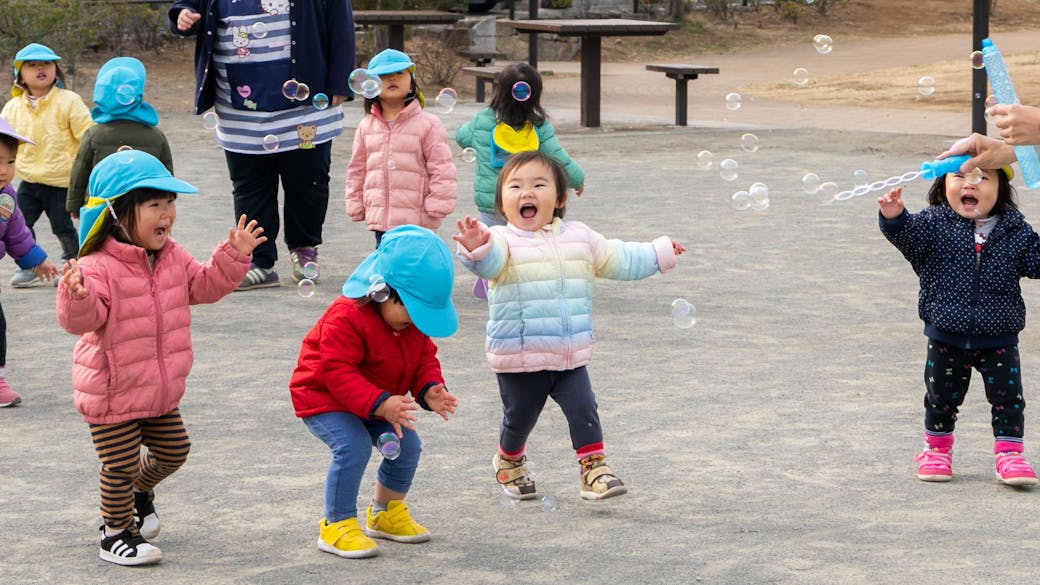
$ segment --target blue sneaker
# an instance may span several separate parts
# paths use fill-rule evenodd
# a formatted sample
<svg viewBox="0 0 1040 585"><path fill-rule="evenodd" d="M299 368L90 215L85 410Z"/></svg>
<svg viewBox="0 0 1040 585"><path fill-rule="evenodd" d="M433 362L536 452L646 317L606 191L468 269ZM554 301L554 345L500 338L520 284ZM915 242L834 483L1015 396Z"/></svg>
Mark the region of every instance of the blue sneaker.
<svg viewBox="0 0 1040 585"><path fill-rule="evenodd" d="M262 288L278 287L280 284L279 277L273 268L262 268L253 264L235 291L245 291Z"/></svg>

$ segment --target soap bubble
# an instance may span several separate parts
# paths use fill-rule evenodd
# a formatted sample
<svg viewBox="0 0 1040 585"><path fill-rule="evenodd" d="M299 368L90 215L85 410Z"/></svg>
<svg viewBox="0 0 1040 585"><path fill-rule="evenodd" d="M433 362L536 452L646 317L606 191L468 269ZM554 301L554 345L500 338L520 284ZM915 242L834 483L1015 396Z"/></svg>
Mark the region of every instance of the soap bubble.
<svg viewBox="0 0 1040 585"><path fill-rule="evenodd" d="M984 174L982 170L976 167L969 172L964 175L964 179L967 184L976 185L981 182L984 177Z"/></svg>
<svg viewBox="0 0 1040 585"><path fill-rule="evenodd" d="M116 99L119 104L124 106L133 104L137 99L137 93L133 86L126 84L121 84L116 90Z"/></svg>
<svg viewBox="0 0 1040 585"><path fill-rule="evenodd" d="M973 69L983 69L985 66L983 59L983 55L981 51L975 51L970 54L970 58L971 64Z"/></svg>
<svg viewBox="0 0 1040 585"><path fill-rule="evenodd" d="M744 151L749 152L755 152L758 150L758 146L759 138L754 134L750 133L746 133L741 136L741 146Z"/></svg>
<svg viewBox="0 0 1040 585"><path fill-rule="evenodd" d="M470 147L467 147L462 150L461 155L462 160L466 162L471 163L476 161L476 152L474 148Z"/></svg>
<svg viewBox="0 0 1040 585"><path fill-rule="evenodd" d="M252 26L251 33L252 31L253 36L259 39L266 38L268 30L266 24L262 22L255 22Z"/></svg>
<svg viewBox="0 0 1040 585"><path fill-rule="evenodd" d="M273 134L268 134L263 137L262 142L262 146L264 150L270 152L274 151L278 149L280 144L279 138Z"/></svg>
<svg viewBox="0 0 1040 585"><path fill-rule="evenodd" d="M298 295L304 298L310 298L316 293L316 286L313 280L306 278L299 280L297 287Z"/></svg>
<svg viewBox="0 0 1040 585"><path fill-rule="evenodd" d="M298 83L296 92L295 99L299 101L307 101L310 96L310 90L309 86L305 83Z"/></svg>
<svg viewBox="0 0 1040 585"><path fill-rule="evenodd" d="M817 197L821 204L829 203L835 200L835 197L838 193L838 187L836 183L828 181L820 184L818 189L816 192Z"/></svg>
<svg viewBox="0 0 1040 585"><path fill-rule="evenodd" d="M711 152L707 150L703 150L697 153L697 167L703 170L709 169L712 165L713 156Z"/></svg>
<svg viewBox="0 0 1040 585"><path fill-rule="evenodd" d="M818 34L814 36L813 43L817 52L821 54L829 54L833 49L833 41L830 36L823 34Z"/></svg>
<svg viewBox="0 0 1040 585"><path fill-rule="evenodd" d="M557 499L553 496L549 495L545 495L540 498L540 502L542 511L547 513L551 513L557 511Z"/></svg>
<svg viewBox="0 0 1040 585"><path fill-rule="evenodd" d="M440 113L447 114L452 112L457 102L458 96L456 90L449 88L443 88L438 93L434 100L434 105Z"/></svg>
<svg viewBox="0 0 1040 585"><path fill-rule="evenodd" d="M317 110L324 110L328 108L330 101L327 95L323 93L318 93L313 96L312 101L312 106Z"/></svg>
<svg viewBox="0 0 1040 585"><path fill-rule="evenodd" d="M676 298L671 305L671 311L673 322L675 326L684 329L692 327L696 322L696 310L694 306L686 300L682 298Z"/></svg>
<svg viewBox="0 0 1040 585"><path fill-rule="evenodd" d="M516 509L520 501L511 494L504 487L498 494L498 502L503 508L510 509Z"/></svg>
<svg viewBox="0 0 1040 585"><path fill-rule="evenodd" d="M751 206L752 202L748 191L741 190L734 193L731 197L730 203L733 208L738 211L748 210Z"/></svg>
<svg viewBox="0 0 1040 585"><path fill-rule="evenodd" d="M728 110L735 111L740 109L742 104L742 98L740 94L735 92L730 92L725 97L726 107Z"/></svg>
<svg viewBox="0 0 1040 585"><path fill-rule="evenodd" d="M514 100L522 102L529 100L532 94L532 90L529 84L525 81L518 81L511 87L511 94Z"/></svg>
<svg viewBox="0 0 1040 585"><path fill-rule="evenodd" d="M806 68L799 67L794 70L792 74L794 83L801 87L806 87L809 83L809 74Z"/></svg>
<svg viewBox="0 0 1040 585"><path fill-rule="evenodd" d="M351 72L348 78L348 85L352 92L364 96L365 98L372 99L380 94L382 87L382 83L379 77L370 73L367 69L358 68Z"/></svg>
<svg viewBox="0 0 1040 585"><path fill-rule="evenodd" d="M295 79L291 79L284 82L282 86L282 93L285 98L289 100L296 100L300 84Z"/></svg>
<svg viewBox="0 0 1040 585"><path fill-rule="evenodd" d="M853 172L853 177L856 185L866 185L869 181L869 174L866 170L862 169L858 169Z"/></svg>
<svg viewBox="0 0 1040 585"><path fill-rule="evenodd" d="M821 183L820 177L814 173L806 173L802 179L803 187L806 193L810 194L814 194L819 190Z"/></svg>
<svg viewBox="0 0 1040 585"><path fill-rule="evenodd" d="M219 121L219 117L214 111L210 111L205 113L202 117L202 121L203 127L207 130L214 130L217 128Z"/></svg>
<svg viewBox="0 0 1040 585"><path fill-rule="evenodd" d="M918 81L918 90L921 96L929 96L933 94L935 90L935 79L930 76L923 76Z"/></svg>
<svg viewBox="0 0 1040 585"><path fill-rule="evenodd" d="M319 268L317 263L313 262L306 262L302 267L302 273L305 279L314 280L318 279L319 273Z"/></svg>
<svg viewBox="0 0 1040 585"><path fill-rule="evenodd" d="M751 202L751 207L756 210L763 210L769 207L769 195L768 186L761 182L755 182L750 186L748 191Z"/></svg>
<svg viewBox="0 0 1040 585"><path fill-rule="evenodd" d="M377 437L376 446L377 449L383 457L389 460L394 460L398 458L400 454L400 443L397 435L391 432L384 432Z"/></svg>
<svg viewBox="0 0 1040 585"><path fill-rule="evenodd" d="M720 174L721 178L727 181L732 181L738 178L738 162L732 159L725 159L720 162Z"/></svg>

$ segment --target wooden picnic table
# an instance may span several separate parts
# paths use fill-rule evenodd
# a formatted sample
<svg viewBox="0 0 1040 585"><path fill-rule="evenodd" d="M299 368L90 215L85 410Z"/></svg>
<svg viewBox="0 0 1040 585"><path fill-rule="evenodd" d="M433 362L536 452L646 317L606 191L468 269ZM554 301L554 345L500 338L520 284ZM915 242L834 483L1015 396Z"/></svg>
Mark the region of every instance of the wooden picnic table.
<svg viewBox="0 0 1040 585"><path fill-rule="evenodd" d="M411 25L453 24L463 18L462 14L452 12L432 10L358 10L353 12L355 24L366 25L386 25L388 29L388 41L389 47L404 52L404 26Z"/></svg>
<svg viewBox="0 0 1040 585"><path fill-rule="evenodd" d="M659 36L680 27L676 23L614 18L604 19L515 20L504 20L500 22L518 31L531 33L544 32L554 33L560 36L575 36L581 39L580 99L581 103L581 125L587 127L600 127L601 39L605 36Z"/></svg>

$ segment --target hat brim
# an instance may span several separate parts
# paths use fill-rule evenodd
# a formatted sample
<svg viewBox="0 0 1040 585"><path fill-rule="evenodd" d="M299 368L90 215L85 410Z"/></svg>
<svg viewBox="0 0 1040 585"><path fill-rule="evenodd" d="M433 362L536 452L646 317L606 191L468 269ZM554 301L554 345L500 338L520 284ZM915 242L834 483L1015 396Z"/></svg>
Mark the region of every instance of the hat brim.
<svg viewBox="0 0 1040 585"><path fill-rule="evenodd" d="M386 75L403 71L410 71L414 70L414 64L393 63L395 64L389 64L367 69L368 73L378 76Z"/></svg>
<svg viewBox="0 0 1040 585"><path fill-rule="evenodd" d="M173 193L193 194L198 192L197 187L173 177L158 177L138 181L130 188L122 193L111 195L99 194L99 196L109 201L116 199L135 189L144 188L150 188ZM83 248L84 244L99 230L104 216L108 209L107 203L89 207L85 206L80 209L79 243L79 251Z"/></svg>
<svg viewBox="0 0 1040 585"><path fill-rule="evenodd" d="M376 250L363 260L345 282L342 288L342 294L349 298L362 298L366 296L371 284L370 277L376 273L376 264L378 255Z"/></svg>

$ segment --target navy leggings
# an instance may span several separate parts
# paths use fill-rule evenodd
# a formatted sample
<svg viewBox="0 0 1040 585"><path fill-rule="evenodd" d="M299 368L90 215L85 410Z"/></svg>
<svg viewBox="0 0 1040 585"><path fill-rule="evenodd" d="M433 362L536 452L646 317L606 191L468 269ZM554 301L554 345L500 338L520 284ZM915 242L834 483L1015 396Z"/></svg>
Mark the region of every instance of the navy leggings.
<svg viewBox="0 0 1040 585"><path fill-rule="evenodd" d="M966 350L929 340L924 376L926 388L924 400L925 414L925 428L928 433L941 434L953 432L959 408L965 399L973 369L977 370L982 376L987 399L991 406L993 434L996 438L1009 437L1022 438L1024 430L1024 415L1025 403L1022 392L1019 349L1016 345L990 349Z"/></svg>
<svg viewBox="0 0 1040 585"><path fill-rule="evenodd" d="M524 373L498 373L497 377L503 408L503 417L500 430L500 448L507 453L517 453L524 449L527 439L537 422L547 398L551 397L559 406L567 419L573 448L577 451L583 447L602 443L603 436L594 395L586 368L582 366L576 369L563 371L543 371Z"/></svg>

